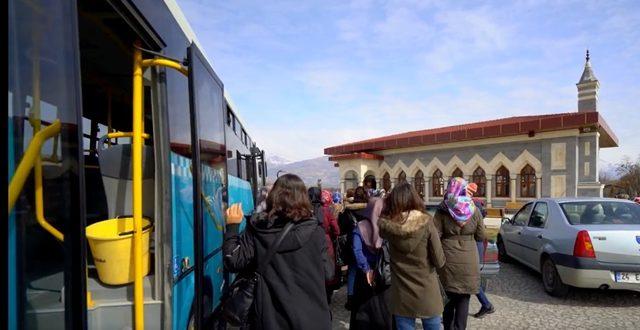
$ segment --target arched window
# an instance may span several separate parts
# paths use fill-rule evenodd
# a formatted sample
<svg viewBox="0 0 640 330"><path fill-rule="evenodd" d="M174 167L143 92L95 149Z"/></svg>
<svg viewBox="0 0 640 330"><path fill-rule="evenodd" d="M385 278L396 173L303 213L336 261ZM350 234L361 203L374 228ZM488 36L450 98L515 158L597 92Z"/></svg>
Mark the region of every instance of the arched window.
<svg viewBox="0 0 640 330"><path fill-rule="evenodd" d="M388 172L385 172L382 179L383 189L388 192L391 188L391 181L390 176Z"/></svg>
<svg viewBox="0 0 640 330"><path fill-rule="evenodd" d="M414 187L420 196L420 197L424 199L425 181L423 172L420 170L418 170L414 177L414 179L413 183Z"/></svg>
<svg viewBox="0 0 640 330"><path fill-rule="evenodd" d="M452 176L453 177L459 177L463 178L464 176L462 170L461 170L458 168L457 168L453 171Z"/></svg>
<svg viewBox="0 0 640 330"><path fill-rule="evenodd" d="M495 195L497 197L510 197L510 174L508 170L502 165L497 171L495 177L496 186Z"/></svg>
<svg viewBox="0 0 640 330"><path fill-rule="evenodd" d="M480 167L479 167L473 172L472 176L472 180L471 181L477 185L477 190L474 196L481 197L485 197L486 193L486 180L485 171Z"/></svg>
<svg viewBox="0 0 640 330"><path fill-rule="evenodd" d="M433 196L438 197L442 197L444 193L444 181L442 172L438 169L433 173L432 178L432 186Z"/></svg>
<svg viewBox="0 0 640 330"><path fill-rule="evenodd" d="M401 171L398 176L397 180L397 184L401 184L406 182L406 173L403 171Z"/></svg>
<svg viewBox="0 0 640 330"><path fill-rule="evenodd" d="M344 182L345 180L345 187L347 190L350 189L355 189L358 185L358 174L354 171L348 171L345 175Z"/></svg>
<svg viewBox="0 0 640 330"><path fill-rule="evenodd" d="M536 197L536 179L535 170L531 166L527 164L521 171L520 176L521 176L520 180L521 186L521 197Z"/></svg>

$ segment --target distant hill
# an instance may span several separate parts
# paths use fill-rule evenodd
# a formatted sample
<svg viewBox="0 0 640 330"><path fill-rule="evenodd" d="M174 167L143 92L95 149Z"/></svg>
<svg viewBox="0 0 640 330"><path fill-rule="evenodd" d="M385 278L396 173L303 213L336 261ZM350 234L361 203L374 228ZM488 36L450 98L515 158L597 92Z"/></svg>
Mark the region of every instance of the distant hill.
<svg viewBox="0 0 640 330"><path fill-rule="evenodd" d="M300 176L307 186L317 185L317 180L321 178L322 186L328 188L338 188L339 184L339 173L338 168L334 167L334 163L329 161L327 156L300 161L287 163L283 162L283 157L274 156L267 159L268 173L267 181L272 184L277 178L278 171L283 171L279 174L286 173L291 173ZM272 164L271 160L276 160Z"/></svg>

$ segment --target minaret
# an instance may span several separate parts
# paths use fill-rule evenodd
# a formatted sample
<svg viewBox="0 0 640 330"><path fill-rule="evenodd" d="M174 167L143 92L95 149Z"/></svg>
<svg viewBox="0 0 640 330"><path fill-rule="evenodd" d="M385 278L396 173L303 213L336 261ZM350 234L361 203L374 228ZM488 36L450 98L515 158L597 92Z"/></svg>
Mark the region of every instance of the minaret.
<svg viewBox="0 0 640 330"><path fill-rule="evenodd" d="M578 112L597 112L597 107L599 83L592 70L590 60L589 49L586 52L586 60L585 67L579 82L577 83L578 95Z"/></svg>

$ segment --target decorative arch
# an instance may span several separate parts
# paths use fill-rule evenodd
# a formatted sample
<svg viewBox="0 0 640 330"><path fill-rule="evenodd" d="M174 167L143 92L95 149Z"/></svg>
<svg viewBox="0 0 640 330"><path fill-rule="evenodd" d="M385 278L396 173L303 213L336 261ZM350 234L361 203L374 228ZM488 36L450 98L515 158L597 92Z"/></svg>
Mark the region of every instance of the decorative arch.
<svg viewBox="0 0 640 330"><path fill-rule="evenodd" d="M416 159L409 167L407 173L411 175L413 177L415 177L415 173L416 173L420 170L424 173L426 173L426 166L418 159Z"/></svg>
<svg viewBox="0 0 640 330"><path fill-rule="evenodd" d="M379 168L379 173L377 174L381 177L386 173L391 173L393 172L392 169L387 162L383 161Z"/></svg>
<svg viewBox="0 0 640 330"><path fill-rule="evenodd" d="M434 157L427 165L424 172L428 175L432 175L435 171L439 169L440 171L444 173L446 166L446 165L441 162L437 157Z"/></svg>
<svg viewBox="0 0 640 330"><path fill-rule="evenodd" d="M451 173L451 177L459 177L464 178L464 174L463 170L459 167L456 167Z"/></svg>
<svg viewBox="0 0 640 330"><path fill-rule="evenodd" d="M394 166L391 172L391 174L393 178L397 178L400 174L400 172L404 172L405 174L409 172L409 168L406 166L402 160L399 160Z"/></svg>
<svg viewBox="0 0 640 330"><path fill-rule="evenodd" d="M541 176L542 172L542 163L534 156L525 149L514 161L512 170L515 172L519 172L524 166L529 165L534 169L536 176Z"/></svg>
<svg viewBox="0 0 640 330"><path fill-rule="evenodd" d="M478 154L475 154L467 163L466 168L462 170L466 173L472 173L479 167L480 167L485 170L490 170L491 167L489 162L488 162Z"/></svg>
<svg viewBox="0 0 640 330"><path fill-rule="evenodd" d="M444 174L452 174L455 169L458 168L463 172L466 168L466 164L457 156L453 156L444 169Z"/></svg>

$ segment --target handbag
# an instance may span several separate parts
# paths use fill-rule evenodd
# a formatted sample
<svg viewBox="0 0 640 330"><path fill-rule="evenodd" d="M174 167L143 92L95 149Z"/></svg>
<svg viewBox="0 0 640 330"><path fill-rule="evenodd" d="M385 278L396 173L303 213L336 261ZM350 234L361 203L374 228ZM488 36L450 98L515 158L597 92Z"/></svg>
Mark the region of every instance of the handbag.
<svg viewBox="0 0 640 330"><path fill-rule="evenodd" d="M263 273L285 237L293 226L293 222L289 222L284 228L282 232L276 240L270 247L265 258L259 265L257 269L249 274L237 276L233 283L230 285L229 290L221 302L221 313L222 317L229 325L237 327L247 324L254 302L257 284L261 279Z"/></svg>
<svg viewBox="0 0 640 330"><path fill-rule="evenodd" d="M390 261L389 244L387 240L384 240L380 249L378 261L376 265L376 278L377 276L376 282L385 286L391 286L391 270Z"/></svg>

